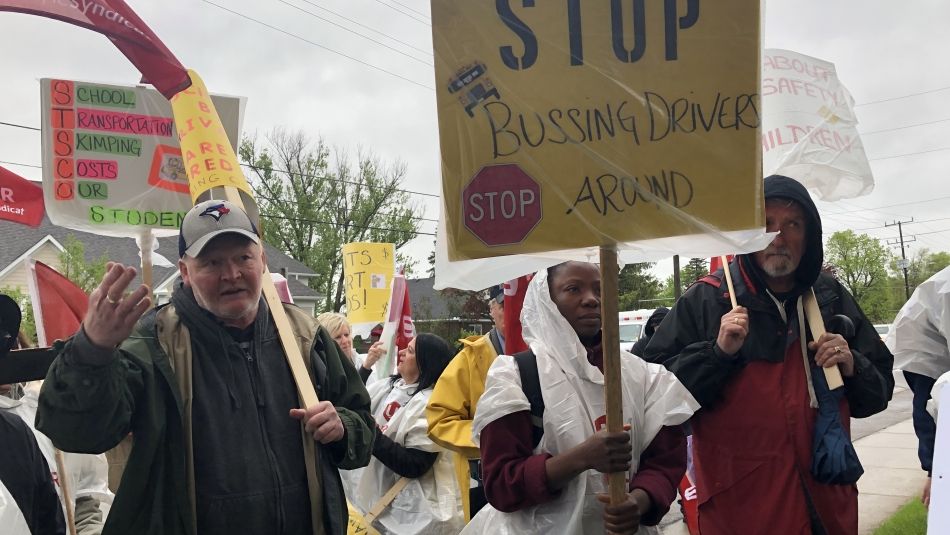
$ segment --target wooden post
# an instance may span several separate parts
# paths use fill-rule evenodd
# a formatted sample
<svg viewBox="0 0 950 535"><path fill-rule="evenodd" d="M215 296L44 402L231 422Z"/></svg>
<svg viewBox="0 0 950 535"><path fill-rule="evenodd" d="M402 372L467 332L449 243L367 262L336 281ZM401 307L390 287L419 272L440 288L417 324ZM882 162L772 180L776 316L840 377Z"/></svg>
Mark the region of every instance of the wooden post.
<svg viewBox="0 0 950 535"><path fill-rule="evenodd" d="M319 399L311 381L305 365L304 356L302 355L278 294L272 278L268 276L263 278L262 291L275 324L286 358L291 370L304 410L318 403ZM239 190L232 186L224 186L225 199L238 205L248 212ZM270 271L265 264L265 269Z"/></svg>
<svg viewBox="0 0 950 535"><path fill-rule="evenodd" d="M141 236L141 240L139 240L141 261L141 267L142 283L148 287L149 291L149 297L154 305L153 271L152 260L154 238L151 229L146 228Z"/></svg>
<svg viewBox="0 0 950 535"><path fill-rule="evenodd" d="M606 409L607 432L623 432L623 416L622 387L618 314L618 282L619 270L616 245L600 246L602 342ZM626 472L615 472L608 475L609 492L611 504L617 505L626 500Z"/></svg>
<svg viewBox="0 0 950 535"><path fill-rule="evenodd" d="M57 467L59 484L61 489L66 512L66 522L68 529L70 535L77 535L75 520L75 505L69 483L69 479L66 470L64 456L62 451L57 448L54 451L54 456Z"/></svg>
<svg viewBox="0 0 950 535"><path fill-rule="evenodd" d="M821 314L813 289L809 289L803 296L803 304L805 313L813 339L816 341L826 332ZM832 367L822 367L830 391L843 386L843 378L837 365Z"/></svg>

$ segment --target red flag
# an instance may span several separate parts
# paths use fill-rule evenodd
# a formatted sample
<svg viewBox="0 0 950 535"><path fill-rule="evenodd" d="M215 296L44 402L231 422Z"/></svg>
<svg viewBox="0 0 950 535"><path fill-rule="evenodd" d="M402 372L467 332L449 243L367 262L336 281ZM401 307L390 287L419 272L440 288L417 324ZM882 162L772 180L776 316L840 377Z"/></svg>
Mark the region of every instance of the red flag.
<svg viewBox="0 0 950 535"><path fill-rule="evenodd" d="M532 280L532 275L525 275L509 281L504 284L504 320L505 354L512 355L529 349L522 336L522 325L520 321L520 316L528 284Z"/></svg>
<svg viewBox="0 0 950 535"><path fill-rule="evenodd" d="M38 227L42 221L45 210L42 187L0 166L0 218L34 227Z"/></svg>
<svg viewBox="0 0 950 535"><path fill-rule="evenodd" d="M709 273L712 274L716 272L721 266L720 256L710 258L710 264ZM727 262L731 262L735 255L726 255Z"/></svg>
<svg viewBox="0 0 950 535"><path fill-rule="evenodd" d="M191 82L187 72L178 60L125 2L120 0L47 1L31 0L0 0L0 11L13 11L53 18L70 23L104 34L138 69L147 81L167 98L190 86Z"/></svg>
<svg viewBox="0 0 950 535"><path fill-rule="evenodd" d="M412 317L411 303L408 286L403 278L403 292L402 305L399 316L399 327L397 331L396 342L396 346L401 350L406 348L408 344L416 335L414 324Z"/></svg>
<svg viewBox="0 0 950 535"><path fill-rule="evenodd" d="M77 332L88 307L88 297L85 292L68 279L50 267L38 261L30 260L28 266L28 283L34 314L38 342L41 347L49 347L54 340L68 338Z"/></svg>

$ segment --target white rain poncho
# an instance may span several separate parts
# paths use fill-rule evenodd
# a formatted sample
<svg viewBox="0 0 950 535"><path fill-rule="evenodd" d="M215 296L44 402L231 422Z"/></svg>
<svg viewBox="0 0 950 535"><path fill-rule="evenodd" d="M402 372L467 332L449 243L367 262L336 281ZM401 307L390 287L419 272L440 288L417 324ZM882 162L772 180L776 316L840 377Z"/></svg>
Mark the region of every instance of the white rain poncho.
<svg viewBox="0 0 950 535"><path fill-rule="evenodd" d="M542 270L534 277L527 291L521 316L524 339L537 357L540 385L545 407L543 418L544 434L534 453L547 452L555 456L579 445L595 433L594 422L606 413L603 374L587 361L585 349L571 326L559 312L550 297L546 270ZM605 475L594 470L588 470L568 484L553 501L512 513L500 512L489 505L482 509L463 530L463 534L486 533L502 535L518 535L526 533L577 534L604 533L603 504L596 500L596 494L608 492ZM700 406L673 374L661 366L647 363L627 352L621 352L624 422L631 427L632 461L628 479L637 472L639 457L662 427L683 424ZM485 391L478 403L473 424L473 439L478 445L481 431L490 423L511 413L531 410L522 388L518 368L512 356L499 356L488 372ZM638 533L659 533L655 528L641 527Z"/></svg>
<svg viewBox="0 0 950 535"><path fill-rule="evenodd" d="M950 370L950 266L934 275L918 287L899 312L886 338L886 344L895 357L894 368L908 371L936 379L946 372Z"/></svg>
<svg viewBox="0 0 950 535"><path fill-rule="evenodd" d="M391 389L389 380L382 380L370 386L372 409L383 434L402 446L439 454L431 469L419 478L411 479L372 525L382 533L405 535L453 535L458 533L464 523L460 493L450 453L429 440L425 409L433 389L429 388L409 396L417 385L406 385L400 378ZM348 496L356 508L364 513L401 478L373 456L367 467L363 468L355 491ZM399 407L392 406L393 401L399 403Z"/></svg>
<svg viewBox="0 0 950 535"><path fill-rule="evenodd" d="M107 513L115 497L108 487L108 463L104 454L93 455L63 452L63 460L67 473L67 480L73 501L85 497L92 497L100 501L100 508ZM34 425L37 411L40 382L28 383L20 400L14 400L0 395L0 410L19 416L32 430L51 472L58 472L55 457L55 449L49 438L35 430ZM55 487L62 503L62 486L57 483ZM63 477L58 474L54 474L54 481ZM65 504L62 517L66 518Z"/></svg>
<svg viewBox="0 0 950 535"><path fill-rule="evenodd" d="M10 492L0 480L0 526L3 526L3 533L10 535L31 535L31 530L19 506Z"/></svg>

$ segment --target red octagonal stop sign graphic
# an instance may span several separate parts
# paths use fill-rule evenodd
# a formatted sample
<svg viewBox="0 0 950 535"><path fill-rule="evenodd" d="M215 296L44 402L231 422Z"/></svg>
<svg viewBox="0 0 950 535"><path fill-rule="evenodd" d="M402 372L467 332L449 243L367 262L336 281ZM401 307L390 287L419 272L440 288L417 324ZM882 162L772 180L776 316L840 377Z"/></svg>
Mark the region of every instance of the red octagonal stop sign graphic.
<svg viewBox="0 0 950 535"><path fill-rule="evenodd" d="M474 176L462 193L463 214L465 226L486 245L492 246L512 244L522 242L540 221L542 216L540 185L516 164L502 164L484 167Z"/></svg>

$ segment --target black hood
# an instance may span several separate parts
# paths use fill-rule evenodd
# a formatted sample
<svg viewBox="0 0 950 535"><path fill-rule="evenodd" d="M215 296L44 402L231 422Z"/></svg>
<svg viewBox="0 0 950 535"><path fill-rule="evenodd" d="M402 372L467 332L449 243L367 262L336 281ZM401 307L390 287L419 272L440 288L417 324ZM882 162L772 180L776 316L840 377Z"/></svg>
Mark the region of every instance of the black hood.
<svg viewBox="0 0 950 535"><path fill-rule="evenodd" d="M795 179L780 175L771 175L764 180L764 196L766 200L776 198L788 199L797 202L802 208L806 218L806 240L802 258L795 274L796 282L796 289L801 291L812 286L817 279L822 267L824 258L821 221L817 208L805 187ZM748 266L752 267L761 280L761 271L752 259L752 255L748 255Z"/></svg>
<svg viewBox="0 0 950 535"><path fill-rule="evenodd" d="M647 321L644 330L645 336L651 337L655 332L656 327L660 324L665 316L669 313L669 309L665 307L658 307L651 315Z"/></svg>

